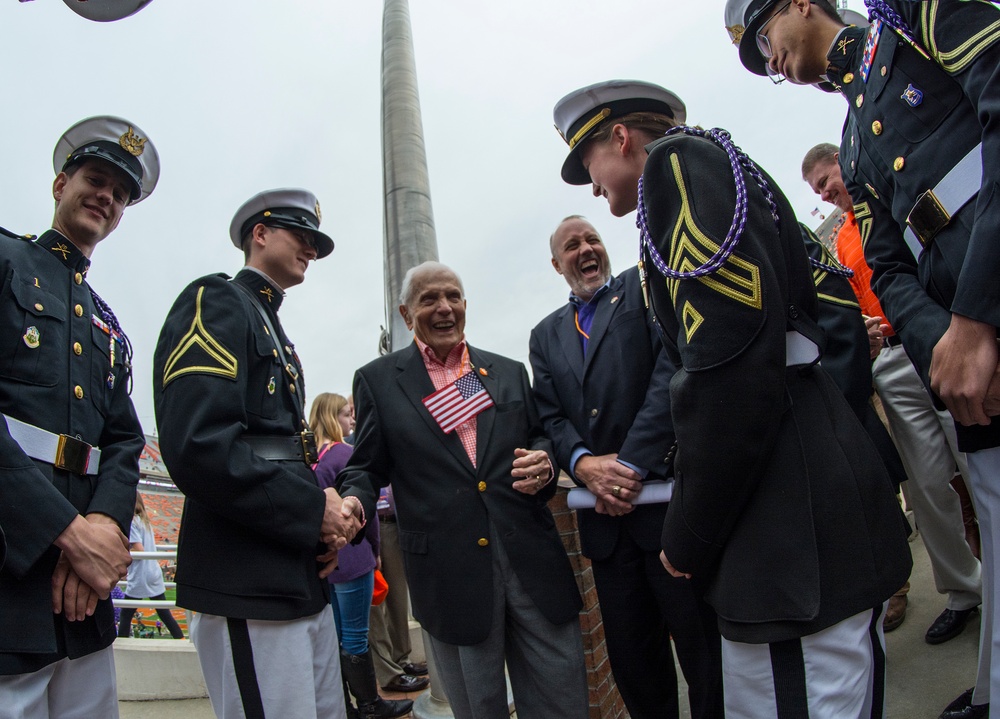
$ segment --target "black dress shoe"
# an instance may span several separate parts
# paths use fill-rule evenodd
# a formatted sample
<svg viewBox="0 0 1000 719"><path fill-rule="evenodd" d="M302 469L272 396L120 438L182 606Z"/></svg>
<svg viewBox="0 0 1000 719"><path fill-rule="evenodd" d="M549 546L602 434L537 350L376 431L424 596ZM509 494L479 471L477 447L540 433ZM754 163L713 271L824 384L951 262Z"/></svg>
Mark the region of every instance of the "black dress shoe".
<svg viewBox="0 0 1000 719"><path fill-rule="evenodd" d="M405 673L414 676L428 676L428 671L427 662L408 663L402 664L402 668Z"/></svg>
<svg viewBox="0 0 1000 719"><path fill-rule="evenodd" d="M926 632L925 641L929 644L936 645L950 640L962 633L971 615L976 611L975 607L965 610L957 610L945 609Z"/></svg>
<svg viewBox="0 0 1000 719"><path fill-rule="evenodd" d="M946 707L944 711L940 714L939 719L983 719L989 716L989 703L977 705L971 704L974 688L970 688L964 692Z"/></svg>
<svg viewBox="0 0 1000 719"><path fill-rule="evenodd" d="M396 677L386 685L382 687L385 691L400 692L414 692L424 690L429 684L429 678L425 677L418 677L407 674L403 674Z"/></svg>

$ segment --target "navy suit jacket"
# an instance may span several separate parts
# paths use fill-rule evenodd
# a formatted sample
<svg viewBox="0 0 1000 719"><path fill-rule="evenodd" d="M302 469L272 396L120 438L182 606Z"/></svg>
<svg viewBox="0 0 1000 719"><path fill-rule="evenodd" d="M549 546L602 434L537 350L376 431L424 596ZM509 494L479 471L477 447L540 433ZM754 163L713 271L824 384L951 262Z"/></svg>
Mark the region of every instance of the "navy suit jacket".
<svg viewBox="0 0 1000 719"><path fill-rule="evenodd" d="M675 371L665 353L645 306L637 268L633 268L610 280L610 288L599 298L585 357L576 325L574 304L569 303L542 320L530 334L530 357L534 378L534 392L540 415L560 465L570 471L570 456L581 445L596 455L618 453L621 460L650 471L646 479L664 479L670 475L671 449L674 439L670 413L669 382ZM598 560L607 558L614 550L621 532L629 532L643 549L657 552L667 504L638 505L633 512L618 518L588 510L577 511L582 550L586 557Z"/></svg>
<svg viewBox="0 0 1000 719"><path fill-rule="evenodd" d="M356 372L353 390L357 417L355 451L340 476L342 496L358 496L368 517L373 516L379 488L392 483L401 546L414 616L433 637L450 644L467 645L484 641L491 627L495 591L490 526L496 529L512 567L528 595L548 620L560 625L575 619L582 604L569 561L546 503L555 493L554 480L535 496L514 490L511 472L515 448L543 449L556 465L536 411L525 367L516 361L469 346L469 359L495 404L478 415L476 461L474 467L455 431L445 435L421 401L435 390L416 344L371 362Z"/></svg>

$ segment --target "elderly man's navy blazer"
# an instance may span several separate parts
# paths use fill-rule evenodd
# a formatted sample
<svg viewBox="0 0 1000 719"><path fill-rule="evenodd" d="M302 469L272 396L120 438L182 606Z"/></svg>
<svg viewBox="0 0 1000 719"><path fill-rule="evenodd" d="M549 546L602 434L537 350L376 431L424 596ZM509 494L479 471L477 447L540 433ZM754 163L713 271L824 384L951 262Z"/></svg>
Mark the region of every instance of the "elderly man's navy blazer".
<svg viewBox="0 0 1000 719"><path fill-rule="evenodd" d="M513 489L512 465L515 448L544 449L556 464L537 413L525 368L518 362L469 346L469 359L495 405L478 414L476 464L474 468L455 432L444 434L421 400L436 391L415 343L402 350L375 360L356 372L353 390L357 417L355 451L341 475L341 495L360 497L367 517L373 515L379 488L392 482L399 533L414 616L434 638L450 644L469 645L484 641L490 630L494 598L493 563L490 524L495 528L511 565L528 595L548 620L560 625L575 619L582 604L573 573L546 502L555 492L555 481L533 496Z"/></svg>

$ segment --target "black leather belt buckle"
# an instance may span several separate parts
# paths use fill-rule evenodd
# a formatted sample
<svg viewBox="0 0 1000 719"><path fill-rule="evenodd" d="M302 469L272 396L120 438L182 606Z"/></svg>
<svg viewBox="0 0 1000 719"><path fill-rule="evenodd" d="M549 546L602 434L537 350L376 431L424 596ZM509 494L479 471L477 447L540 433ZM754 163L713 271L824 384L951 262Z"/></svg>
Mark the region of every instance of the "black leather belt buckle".
<svg viewBox="0 0 1000 719"><path fill-rule="evenodd" d="M307 465L311 466L317 462L318 454L318 450L314 433L310 431L304 431L299 434L300 438L304 460Z"/></svg>
<svg viewBox="0 0 1000 719"><path fill-rule="evenodd" d="M55 458L52 464L57 468L62 469L78 475L86 475L90 459L91 445L77 438L64 434L60 434L58 441Z"/></svg>
<svg viewBox="0 0 1000 719"><path fill-rule="evenodd" d="M925 248L932 242L934 238L951 220L951 216L932 190L928 190L920 196L908 215L906 221L923 247Z"/></svg>

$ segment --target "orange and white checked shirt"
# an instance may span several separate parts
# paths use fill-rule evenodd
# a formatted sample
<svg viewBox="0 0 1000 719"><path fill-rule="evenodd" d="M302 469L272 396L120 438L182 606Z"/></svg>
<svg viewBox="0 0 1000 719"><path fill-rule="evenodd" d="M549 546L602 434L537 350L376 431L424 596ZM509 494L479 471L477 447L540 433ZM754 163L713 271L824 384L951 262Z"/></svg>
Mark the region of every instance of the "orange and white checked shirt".
<svg viewBox="0 0 1000 719"><path fill-rule="evenodd" d="M432 348L415 337L414 340L417 344L435 391L441 390L471 370L466 341L461 341L451 350L443 363L436 355ZM476 459L477 443L476 438L478 422L476 416L458 426L455 430L473 466L476 467Z"/></svg>

